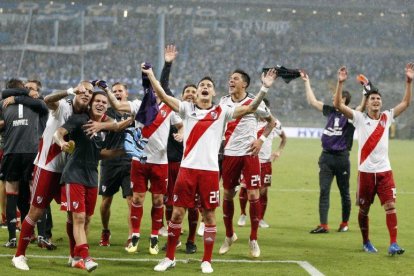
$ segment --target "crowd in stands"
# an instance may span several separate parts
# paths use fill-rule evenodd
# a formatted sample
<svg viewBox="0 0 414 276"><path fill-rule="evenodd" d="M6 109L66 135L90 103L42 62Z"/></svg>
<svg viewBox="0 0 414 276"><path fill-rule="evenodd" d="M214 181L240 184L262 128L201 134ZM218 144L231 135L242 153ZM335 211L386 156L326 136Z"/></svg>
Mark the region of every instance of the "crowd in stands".
<svg viewBox="0 0 414 276"><path fill-rule="evenodd" d="M273 20L283 25L281 31L264 31L252 24L250 28L240 28L246 20L261 21L260 17L252 15L251 18L230 18L190 15L165 15L165 43L175 43L179 51L179 57L174 64L170 85L174 91L179 93L185 84L197 82L203 75L211 75L215 81L219 92L223 95L227 93L225 89L229 74L233 69L238 67L250 73L255 81L251 85L250 91L255 93L260 86L258 77L262 68L279 64L288 67L305 69L310 76L316 95L330 103L337 68L344 63L352 74L364 73L375 83L390 83L390 97L399 99L403 92L403 67L408 62L413 49L410 41L413 24L408 18L402 18L395 14L382 17L365 15L361 16L339 16L333 11L330 16L313 15L309 9L308 16L297 16L277 17ZM50 20L34 15L32 19L27 43L45 45L75 45L104 42L108 43L107 49L90 51L78 54L41 53L29 51L25 52L19 77L40 79L45 87L44 92L50 92L54 89L72 86L78 82L82 75L82 57L83 59L83 78L94 79L98 76L111 83L121 81L130 85L132 93L139 93L141 89L138 65L143 59L158 65L158 34L159 16L152 14L141 14L124 18L121 14L117 17L85 16L83 36L82 31L81 15L65 20ZM281 119L291 125L311 124L319 114L311 112L304 97L303 84L299 81L278 86L279 91L272 93L272 108ZM0 25L1 45L23 45L29 16L27 16L18 24L12 20L3 20ZM10 50L0 50L0 80L4 83L8 79L16 76L22 51ZM357 92L354 103L359 101L360 96ZM352 88L356 90L360 88L356 83Z"/></svg>

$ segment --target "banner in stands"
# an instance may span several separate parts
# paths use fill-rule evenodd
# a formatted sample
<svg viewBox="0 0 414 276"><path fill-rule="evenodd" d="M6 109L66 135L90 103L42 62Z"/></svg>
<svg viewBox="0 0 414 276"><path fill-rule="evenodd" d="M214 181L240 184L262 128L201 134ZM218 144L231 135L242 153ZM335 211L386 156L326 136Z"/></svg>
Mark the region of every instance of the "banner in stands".
<svg viewBox="0 0 414 276"><path fill-rule="evenodd" d="M104 50L108 48L108 42L103 42L101 43L90 43L82 45L62 46L51 46L32 44L21 45L1 46L0 49L3 50L24 50L37 52L50 53L73 54L77 54L84 50L84 52L89 51Z"/></svg>

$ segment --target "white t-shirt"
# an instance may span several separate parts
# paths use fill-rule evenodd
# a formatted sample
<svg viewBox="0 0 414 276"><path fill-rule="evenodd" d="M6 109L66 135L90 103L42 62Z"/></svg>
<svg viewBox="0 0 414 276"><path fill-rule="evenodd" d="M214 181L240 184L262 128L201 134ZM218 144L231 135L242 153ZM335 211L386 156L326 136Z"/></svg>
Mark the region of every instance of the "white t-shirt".
<svg viewBox="0 0 414 276"><path fill-rule="evenodd" d="M366 172L370 173L390 171L391 169L388 153L389 137L389 128L394 120L394 110L392 109L382 112L379 120L372 119L365 113L353 110L353 123L358 134L358 141L359 145L358 156L358 170L362 172ZM381 133L380 129L384 129ZM375 131L377 133L372 135Z"/></svg>
<svg viewBox="0 0 414 276"><path fill-rule="evenodd" d="M251 143L257 139L256 133L257 127L258 118L266 118L270 116L270 112L262 101L255 113L245 115L241 118L233 120L227 124L227 128L225 134L225 141L224 155L231 156L241 156L250 155L249 151ZM238 106L247 105L254 99L254 96L250 94L247 94L246 98L239 102L234 102L229 95L222 98L219 105L225 105L234 108Z"/></svg>
<svg viewBox="0 0 414 276"><path fill-rule="evenodd" d="M225 128L227 122L231 120L234 112L234 108L223 105L215 105L211 108L207 110L199 109L195 104L187 102L180 102L179 113L183 119L184 131L184 138L183 142L184 146L184 150L183 159L181 163L181 167L195 169L214 171L219 171L218 160L218 155Z"/></svg>
<svg viewBox="0 0 414 276"><path fill-rule="evenodd" d="M182 122L182 119L170 108L162 102L159 106L159 111L154 121L151 125L143 127L142 132L143 136L148 139L148 143L143 150L147 157L147 163L156 164L168 164L167 153L167 146L169 133L171 125L175 125ZM141 105L141 101L135 100L130 102L131 112L135 114L137 113L140 105Z"/></svg>
<svg viewBox="0 0 414 276"><path fill-rule="evenodd" d="M267 138L262 145L261 149L258 156L259 156L260 163L265 163L270 162L270 160L272 152L272 147L273 139L281 135L283 131L282 126L279 120L276 119L276 125L268 136ZM261 136L267 123L266 121L259 121L258 126L257 137Z"/></svg>
<svg viewBox="0 0 414 276"><path fill-rule="evenodd" d="M49 117L44 131L41 139L39 143L39 149L34 164L39 167L48 171L60 173L62 172L66 161L66 154L62 152L60 146L54 142L53 136L57 129L62 126L73 113L72 101L63 99L58 102L58 106L56 110L50 110Z"/></svg>

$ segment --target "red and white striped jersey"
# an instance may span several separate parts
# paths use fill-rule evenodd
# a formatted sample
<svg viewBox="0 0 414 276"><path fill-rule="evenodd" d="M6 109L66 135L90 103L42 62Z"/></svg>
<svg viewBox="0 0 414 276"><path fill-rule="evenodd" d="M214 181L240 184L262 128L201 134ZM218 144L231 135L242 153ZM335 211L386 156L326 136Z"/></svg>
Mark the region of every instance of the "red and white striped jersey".
<svg viewBox="0 0 414 276"><path fill-rule="evenodd" d="M270 162L270 158L272 153L272 148L273 140L275 137L279 137L282 133L283 131L282 126L279 120L276 119L276 125L268 136L267 138L262 145L261 149L258 156L259 156L260 163L265 163ZM263 134L265 127L268 123L265 121L259 121L258 124L257 138L258 138Z"/></svg>
<svg viewBox="0 0 414 276"><path fill-rule="evenodd" d="M389 128L394 120L394 110L390 109L381 113L379 121L372 119L365 113L353 110L353 123L357 132L359 148L358 153L358 170L362 172L366 172L370 173L390 171L391 167L388 155L389 135Z"/></svg>
<svg viewBox="0 0 414 276"><path fill-rule="evenodd" d="M39 142L39 146L38 153L34 162L35 165L39 167L48 171L60 173L62 172L66 161L66 154L62 153L61 149L59 145L54 142L53 136L56 130L64 124L67 120L73 113L73 108L71 100L62 99L58 102L58 106L56 110L52 110L50 111L48 120L44 131L42 137Z"/></svg>
<svg viewBox="0 0 414 276"><path fill-rule="evenodd" d="M225 128L227 122L231 120L234 112L234 107L230 107L226 105L215 105L207 110L199 109L195 104L187 102L180 102L179 113L183 119L184 131L184 150L183 159L181 163L181 167L212 171L219 171L218 160L218 155Z"/></svg>
<svg viewBox="0 0 414 276"><path fill-rule="evenodd" d="M256 133L257 129L258 118L268 118L270 115L270 111L262 101L255 113L246 115L241 118L233 120L227 124L227 128L225 134L225 142L224 155L231 156L241 156L250 155L249 151L251 143L257 139ZM254 95L247 94L246 98L239 102L233 102L230 95L225 96L220 100L220 105L224 105L235 108L235 107L244 105L248 105L254 100Z"/></svg>
<svg viewBox="0 0 414 276"><path fill-rule="evenodd" d="M147 157L147 163L158 164L168 164L167 153L167 146L170 128L171 125L175 125L182 122L182 119L170 108L166 104L162 103L159 106L159 111L155 119L151 125L142 128L142 136L148 139L148 143L143 150ZM131 109L131 113L137 114L141 101L136 100L130 103Z"/></svg>

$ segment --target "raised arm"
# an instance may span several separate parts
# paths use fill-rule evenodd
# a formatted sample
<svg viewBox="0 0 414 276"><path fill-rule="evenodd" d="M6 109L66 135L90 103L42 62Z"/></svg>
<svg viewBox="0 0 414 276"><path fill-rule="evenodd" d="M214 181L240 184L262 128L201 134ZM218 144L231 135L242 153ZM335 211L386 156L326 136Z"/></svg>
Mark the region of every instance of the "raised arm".
<svg viewBox="0 0 414 276"><path fill-rule="evenodd" d="M172 96L173 96L173 94L170 89L169 86L169 78L172 65L173 62L177 56L178 53L175 46L173 45L168 45L165 49L164 56L165 61L164 66L161 73L160 82L162 87L165 91L167 95Z"/></svg>
<svg viewBox="0 0 414 276"><path fill-rule="evenodd" d="M95 85L101 89L107 94L109 102L112 108L119 112L124 112L131 113L131 109L130 105L128 101L118 101L113 93L104 80L95 80L91 82L95 87Z"/></svg>
<svg viewBox="0 0 414 276"><path fill-rule="evenodd" d="M263 72L261 77L262 81L262 85L259 92L254 99L250 104L246 106L242 105L236 107L233 114L233 118L239 118L247 114L255 112L266 95L269 89L272 85L274 81L277 77L277 73L275 69L273 68L268 71L267 70L266 76Z"/></svg>
<svg viewBox="0 0 414 276"><path fill-rule="evenodd" d="M308 104L312 106L316 109L321 112L323 111L323 102L318 100L317 100L311 87L310 80L309 76L307 75L305 71L301 70L300 73L301 77L304 82L305 86L306 97Z"/></svg>
<svg viewBox="0 0 414 276"><path fill-rule="evenodd" d="M167 95L163 88L161 86L157 79L156 79L154 74L152 68L145 69L145 63L142 63L141 66L142 72L147 74L153 88L159 99L172 109L178 113L179 109L180 101L177 99L171 96Z"/></svg>
<svg viewBox="0 0 414 276"><path fill-rule="evenodd" d="M411 102L412 90L412 81L414 77L414 63L408 63L405 68L406 82L406 86L404 95L402 100L398 105L394 107L394 117L398 116L407 109Z"/></svg>
<svg viewBox="0 0 414 276"><path fill-rule="evenodd" d="M86 92L86 88L83 85L79 84L78 86L74 88L70 88L66 90L58 90L53 93L46 96L44 100L44 101L49 109L54 110L58 109L59 104L58 102L62 99L68 96L77 94L80 92Z"/></svg>
<svg viewBox="0 0 414 276"><path fill-rule="evenodd" d="M367 98L365 94L363 94L361 100L360 104L354 109L361 112L364 112L366 104L366 100Z"/></svg>
<svg viewBox="0 0 414 276"><path fill-rule="evenodd" d="M342 66L338 71L338 75L337 73L338 78L335 96L334 97L334 106L348 118L353 120L353 110L347 106L345 104L342 98L343 83L346 81L348 74L347 70L345 66Z"/></svg>
<svg viewBox="0 0 414 276"><path fill-rule="evenodd" d="M25 89L17 89L11 88L13 89L7 89L3 90L1 94L3 100L4 99L9 98L9 97L14 96L30 96L29 94L29 90Z"/></svg>

